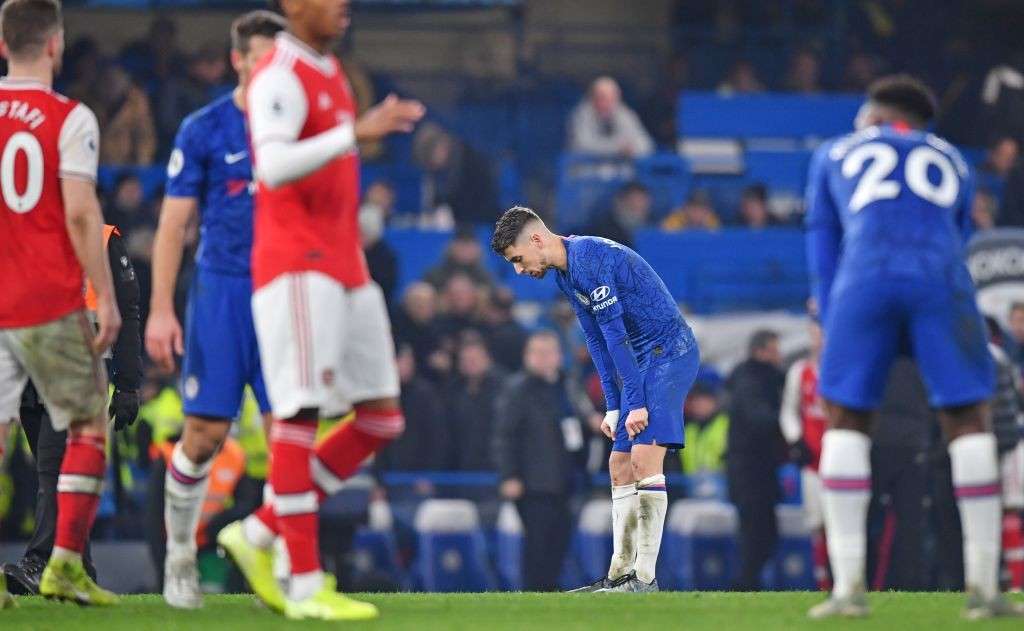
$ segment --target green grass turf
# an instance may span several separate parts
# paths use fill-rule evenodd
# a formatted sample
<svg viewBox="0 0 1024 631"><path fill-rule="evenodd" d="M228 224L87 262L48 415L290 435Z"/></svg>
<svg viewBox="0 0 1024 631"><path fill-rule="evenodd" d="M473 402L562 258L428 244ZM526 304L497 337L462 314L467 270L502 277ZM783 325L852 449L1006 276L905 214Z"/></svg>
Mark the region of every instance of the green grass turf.
<svg viewBox="0 0 1024 631"><path fill-rule="evenodd" d="M617 631L658 631L711 629L718 631L737 629L771 630L836 629L876 630L980 628L1024 629L1022 621L1003 620L977 623L964 623L959 617L963 601L962 594L879 593L868 596L874 613L870 619L811 622L805 618L806 609L823 598L820 593L665 593L653 594L396 594L360 596L379 605L383 614L377 621L345 624L349 629L379 629L495 631L506 629L540 629L546 631L613 629ZM166 630L185 629L254 631L267 629L338 627L340 623L292 622L259 607L249 595L207 596L204 609L197 611L177 611L166 606L159 595L128 596L115 609L83 608L74 605L49 603L40 598L18 598L18 609L0 611L0 630L26 629L63 631Z"/></svg>

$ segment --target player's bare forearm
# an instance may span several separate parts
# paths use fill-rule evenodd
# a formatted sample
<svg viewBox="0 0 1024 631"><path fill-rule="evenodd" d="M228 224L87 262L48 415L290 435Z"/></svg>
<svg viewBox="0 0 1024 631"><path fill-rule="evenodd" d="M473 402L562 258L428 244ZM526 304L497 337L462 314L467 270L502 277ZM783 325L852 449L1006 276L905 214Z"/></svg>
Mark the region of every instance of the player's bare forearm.
<svg viewBox="0 0 1024 631"><path fill-rule="evenodd" d="M82 180L62 179L62 191L65 204L67 230L73 248L86 276L100 301L114 301L111 271L103 241L103 218L93 183Z"/></svg>
<svg viewBox="0 0 1024 631"><path fill-rule="evenodd" d="M166 197L162 206L160 220L154 242L153 251L151 312L173 311L173 297L182 258L187 225L197 210L197 202L194 198L174 197Z"/></svg>

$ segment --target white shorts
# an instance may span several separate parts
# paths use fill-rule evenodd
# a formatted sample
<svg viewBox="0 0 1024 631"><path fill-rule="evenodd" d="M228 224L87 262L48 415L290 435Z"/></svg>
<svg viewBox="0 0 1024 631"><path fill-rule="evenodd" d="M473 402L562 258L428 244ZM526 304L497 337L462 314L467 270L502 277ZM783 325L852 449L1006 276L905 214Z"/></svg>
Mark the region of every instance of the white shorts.
<svg viewBox="0 0 1024 631"><path fill-rule="evenodd" d="M808 467L804 467L801 471L801 484L804 514L806 526L812 531L823 528L822 484L819 473Z"/></svg>
<svg viewBox="0 0 1024 631"><path fill-rule="evenodd" d="M1014 449L1002 455L1000 461L1003 504L1004 509L1024 510L1024 441L1019 441Z"/></svg>
<svg viewBox="0 0 1024 631"><path fill-rule="evenodd" d="M322 417L340 416L358 402L399 396L400 389L395 353L385 301L380 287L372 282L355 289L347 289L335 280L320 272L300 272L280 276L254 293L252 300L253 314L265 383L274 416L281 419L292 418L302 409L318 408Z"/></svg>
<svg viewBox="0 0 1024 631"><path fill-rule="evenodd" d="M107 402L107 377L100 359L92 353L93 330L84 311L77 311L45 324L18 328L0 329L0 424L19 418L21 396L30 378L46 407L55 431L65 431L74 421L90 421L103 411Z"/></svg>

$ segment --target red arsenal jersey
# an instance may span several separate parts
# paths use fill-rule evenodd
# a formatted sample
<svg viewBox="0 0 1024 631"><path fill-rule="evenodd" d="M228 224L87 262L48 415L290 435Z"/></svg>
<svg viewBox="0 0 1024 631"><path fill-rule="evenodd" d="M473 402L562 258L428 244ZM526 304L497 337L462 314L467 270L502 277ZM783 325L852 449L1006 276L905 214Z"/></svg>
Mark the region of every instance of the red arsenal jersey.
<svg viewBox="0 0 1024 631"><path fill-rule="evenodd" d="M257 179L252 269L255 290L287 272L320 271L348 287L359 287L370 280L358 230L359 185L359 160L355 149L336 158L300 179L272 188L264 181L257 155L262 144L273 142L303 142L354 120L356 114L353 96L339 63L334 57L321 55L287 33L278 34L274 49L257 64L249 90L248 112Z"/></svg>
<svg viewBox="0 0 1024 631"><path fill-rule="evenodd" d="M800 375L800 415L802 422L803 439L813 455L813 460L810 466L817 472L821 456L823 435L827 428L828 422L824 404L818 390L818 367L813 361L805 360Z"/></svg>
<svg viewBox="0 0 1024 631"><path fill-rule="evenodd" d="M61 178L74 178L95 182L99 147L98 127L93 113L86 107L51 90L41 82L0 78L0 239L0 276L3 280L3 289L0 293L0 328L15 328L47 323L83 307L83 271L73 249L67 232Z"/></svg>

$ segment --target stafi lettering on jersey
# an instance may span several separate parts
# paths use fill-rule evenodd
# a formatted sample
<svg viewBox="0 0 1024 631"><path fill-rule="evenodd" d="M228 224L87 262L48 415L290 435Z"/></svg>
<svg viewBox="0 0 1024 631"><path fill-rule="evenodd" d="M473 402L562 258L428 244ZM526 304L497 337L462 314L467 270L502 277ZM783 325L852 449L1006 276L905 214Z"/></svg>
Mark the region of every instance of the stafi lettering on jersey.
<svg viewBox="0 0 1024 631"><path fill-rule="evenodd" d="M32 130L38 128L45 120L45 116L39 108L35 107L30 108L28 103L19 100L5 101L0 101L0 118L5 117L22 121Z"/></svg>

